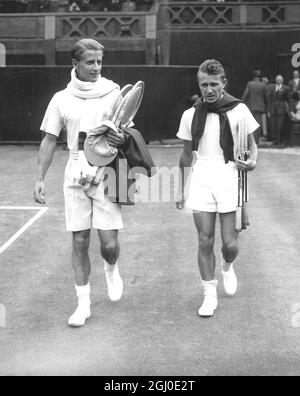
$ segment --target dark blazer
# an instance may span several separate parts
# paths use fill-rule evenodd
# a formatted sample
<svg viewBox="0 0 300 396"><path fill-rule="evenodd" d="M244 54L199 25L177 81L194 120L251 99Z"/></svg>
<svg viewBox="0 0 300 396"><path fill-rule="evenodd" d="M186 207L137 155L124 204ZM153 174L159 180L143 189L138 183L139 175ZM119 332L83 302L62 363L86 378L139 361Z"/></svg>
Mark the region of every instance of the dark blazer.
<svg viewBox="0 0 300 396"><path fill-rule="evenodd" d="M108 189L105 190L105 195L113 202L122 205L135 205L134 195L135 191L134 184L139 173L150 177L154 176L157 172L155 165L142 135L138 130L131 128L122 128L125 138L125 142L114 161L106 167L111 167L115 171L116 177L116 188Z"/></svg>
<svg viewBox="0 0 300 396"><path fill-rule="evenodd" d="M279 92L276 92L276 84L272 84L271 86L270 84L268 99L269 103L268 108L271 114L284 114L288 112L288 107L289 91L288 86L283 84Z"/></svg>
<svg viewBox="0 0 300 396"><path fill-rule="evenodd" d="M122 128L125 138L125 143L122 150L124 157L127 159L129 170L135 170L135 173L140 173L145 174L150 177L156 174L156 168L152 158L148 150L147 146L143 137L141 133L137 130L133 128Z"/></svg>
<svg viewBox="0 0 300 396"><path fill-rule="evenodd" d="M256 112L264 113L266 110L267 103L266 90L266 84L260 81L250 81L247 85L242 97L242 101L248 106L251 111Z"/></svg>

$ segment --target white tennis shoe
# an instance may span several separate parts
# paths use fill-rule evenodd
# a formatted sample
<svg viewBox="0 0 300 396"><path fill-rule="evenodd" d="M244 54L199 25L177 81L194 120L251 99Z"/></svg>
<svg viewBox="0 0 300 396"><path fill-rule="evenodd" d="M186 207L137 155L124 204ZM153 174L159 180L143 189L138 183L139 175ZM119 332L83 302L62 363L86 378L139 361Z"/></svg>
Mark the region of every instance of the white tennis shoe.
<svg viewBox="0 0 300 396"><path fill-rule="evenodd" d="M222 256L222 264L221 262L222 269L221 274L222 272L223 280L223 284L225 293L229 296L233 296L236 294L237 288L237 278L235 272L233 268L233 264L232 263L226 271L224 269L224 259Z"/></svg>
<svg viewBox="0 0 300 396"><path fill-rule="evenodd" d="M86 319L90 318L91 314L91 312L89 308L88 309L83 307L78 306L73 315L69 318L68 323L69 326L72 327L79 327L84 326Z"/></svg>
<svg viewBox="0 0 300 396"><path fill-rule="evenodd" d="M204 299L202 304L198 312L199 316L204 317L209 317L213 316L214 312L217 307L218 303L217 298L217 285L218 281L217 280L214 280L210 281L202 281L202 282L204 289Z"/></svg>
<svg viewBox="0 0 300 396"><path fill-rule="evenodd" d="M107 285L108 293L110 300L115 302L120 300L123 294L123 281L120 275L117 262L115 265L110 265L106 263L105 264L104 266Z"/></svg>

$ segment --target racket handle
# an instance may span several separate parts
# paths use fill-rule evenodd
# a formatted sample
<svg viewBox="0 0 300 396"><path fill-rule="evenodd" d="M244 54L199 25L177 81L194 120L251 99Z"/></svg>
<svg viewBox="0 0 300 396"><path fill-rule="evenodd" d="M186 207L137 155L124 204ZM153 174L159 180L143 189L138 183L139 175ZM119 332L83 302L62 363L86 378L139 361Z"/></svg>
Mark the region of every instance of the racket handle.
<svg viewBox="0 0 300 396"><path fill-rule="evenodd" d="M250 223L249 224L249 219L248 212L246 204L244 204L244 206L242 208L242 229L246 229L249 225Z"/></svg>
<svg viewBox="0 0 300 396"><path fill-rule="evenodd" d="M242 187L241 172L242 171L238 170L238 206L242 205L241 204L242 197L241 194Z"/></svg>
<svg viewBox="0 0 300 396"><path fill-rule="evenodd" d="M249 186L247 172L246 174L246 202L250 201L249 200Z"/></svg>
<svg viewBox="0 0 300 396"><path fill-rule="evenodd" d="M239 205L236 209L236 223L235 228L237 232L240 232L242 229L242 207L240 206Z"/></svg>

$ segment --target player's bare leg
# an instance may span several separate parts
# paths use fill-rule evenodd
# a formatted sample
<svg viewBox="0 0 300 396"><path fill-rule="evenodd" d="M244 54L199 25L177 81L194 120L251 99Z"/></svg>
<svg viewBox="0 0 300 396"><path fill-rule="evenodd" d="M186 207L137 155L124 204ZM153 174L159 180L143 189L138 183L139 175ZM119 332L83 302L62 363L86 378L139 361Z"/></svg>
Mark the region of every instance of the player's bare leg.
<svg viewBox="0 0 300 396"><path fill-rule="evenodd" d="M98 233L101 244L101 254L104 260L104 268L107 284L108 290L108 294L111 301L116 301L120 300L123 294L123 282L120 276L118 265L118 261L120 250L118 239L118 230L98 230Z"/></svg>
<svg viewBox="0 0 300 396"><path fill-rule="evenodd" d="M69 319L68 324L73 327L79 327L84 325L87 318L91 317L90 306L91 303L90 298L90 292L89 277L91 270L90 262L88 252L90 240L90 230L82 230L84 231L73 232L73 240L72 263L75 274L75 282L76 280L75 288L78 299L78 304L76 310L73 315Z"/></svg>
<svg viewBox="0 0 300 396"><path fill-rule="evenodd" d="M88 252L90 241L90 230L83 230L85 231L73 232L73 244L72 259L72 263L75 274L76 285L80 286L84 286L88 283L91 270L90 260L89 257Z"/></svg>
<svg viewBox="0 0 300 396"><path fill-rule="evenodd" d="M207 317L212 316L217 306L217 281L215 278L215 270L216 262L214 252L215 231L216 213L202 212L194 212L194 220L198 233L198 262L204 290L204 300L198 312L200 316Z"/></svg>
<svg viewBox="0 0 300 396"><path fill-rule="evenodd" d="M214 279L215 271L215 256L213 251L215 238L215 231L216 213L202 212L194 212L194 222L198 232L198 263L202 280L209 281Z"/></svg>
<svg viewBox="0 0 300 396"><path fill-rule="evenodd" d="M234 261L238 254L238 233L235 229L235 212L228 213L221 213L220 216L221 227L222 249L221 262L223 279L224 289L227 295L233 296L236 292L237 288L237 280L235 272L233 267Z"/></svg>

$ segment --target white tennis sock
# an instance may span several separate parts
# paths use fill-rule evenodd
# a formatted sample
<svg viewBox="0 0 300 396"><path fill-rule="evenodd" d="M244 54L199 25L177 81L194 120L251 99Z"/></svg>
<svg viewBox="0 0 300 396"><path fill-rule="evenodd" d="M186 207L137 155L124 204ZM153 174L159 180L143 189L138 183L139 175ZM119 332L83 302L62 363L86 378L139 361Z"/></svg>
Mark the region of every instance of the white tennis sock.
<svg viewBox="0 0 300 396"><path fill-rule="evenodd" d="M217 298L217 287L218 281L214 279L215 280L207 281L202 280L202 284L204 289L204 299L202 304L198 312L199 316L208 317L212 316L213 315L218 303Z"/></svg>
<svg viewBox="0 0 300 396"><path fill-rule="evenodd" d="M90 308L91 301L90 300L90 285L88 282L88 284L83 286L79 286L75 285L76 294L78 298L78 307L82 308L83 309L89 310Z"/></svg>
<svg viewBox="0 0 300 396"><path fill-rule="evenodd" d="M222 271L226 271L224 272L230 271L232 270L234 262L228 263L224 258L222 254L221 257L221 261Z"/></svg>
<svg viewBox="0 0 300 396"><path fill-rule="evenodd" d="M115 270L118 269L118 259L115 264L109 264L105 259L104 261L104 268L105 272L114 273Z"/></svg>
<svg viewBox="0 0 300 396"><path fill-rule="evenodd" d="M108 262L104 260L104 268L106 277L108 292L109 297L111 301L116 301L120 300L123 294L123 282L120 275L118 265L118 261L114 264L112 265L108 263Z"/></svg>
<svg viewBox="0 0 300 396"><path fill-rule="evenodd" d="M235 295L235 294L237 290L237 279L233 266L234 262L230 263L227 263L222 256L221 266L222 268L221 272L223 277L223 281L224 289L227 295L231 296Z"/></svg>
<svg viewBox="0 0 300 396"><path fill-rule="evenodd" d="M84 325L87 318L89 318L91 315L90 307L91 303L90 298L90 284L88 283L88 284L83 286L79 286L75 285L76 294L78 298L78 302L77 307L74 313L69 319L68 324L73 327L79 327Z"/></svg>

